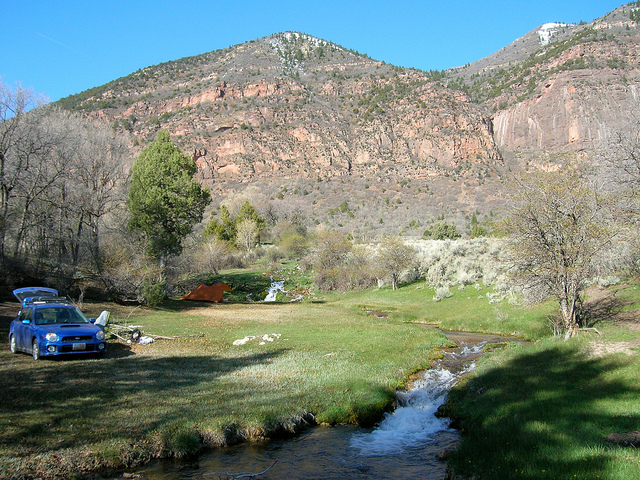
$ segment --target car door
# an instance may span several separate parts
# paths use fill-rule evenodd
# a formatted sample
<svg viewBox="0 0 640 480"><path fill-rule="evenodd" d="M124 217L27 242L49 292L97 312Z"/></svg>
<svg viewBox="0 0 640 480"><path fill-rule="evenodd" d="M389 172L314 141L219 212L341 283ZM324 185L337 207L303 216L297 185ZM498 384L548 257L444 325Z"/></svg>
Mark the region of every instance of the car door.
<svg viewBox="0 0 640 480"><path fill-rule="evenodd" d="M17 323L14 328L14 333L16 340L19 349L31 349L31 342L32 332L34 328L33 321L33 307L24 307L21 312ZM28 320L28 324L24 322Z"/></svg>

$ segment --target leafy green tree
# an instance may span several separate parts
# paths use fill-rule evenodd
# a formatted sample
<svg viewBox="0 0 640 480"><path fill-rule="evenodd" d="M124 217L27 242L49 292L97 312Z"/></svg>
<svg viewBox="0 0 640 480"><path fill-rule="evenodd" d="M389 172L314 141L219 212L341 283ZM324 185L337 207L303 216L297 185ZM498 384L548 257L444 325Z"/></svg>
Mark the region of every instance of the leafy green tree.
<svg viewBox="0 0 640 480"><path fill-rule="evenodd" d="M235 220L236 226L237 226L245 220L251 220L255 222L258 234L265 228L266 222L264 218L260 217L256 209L251 205L249 201L246 201L241 207Z"/></svg>
<svg viewBox="0 0 640 480"><path fill-rule="evenodd" d="M148 253L158 259L163 275L168 257L181 254L183 238L192 231L193 226L201 221L204 210L211 200L209 191L192 178L198 169L193 159L180 151L171 141L168 132L160 130L155 141L144 149L135 161L132 168L131 181L127 205L131 213L129 229L141 231L148 241Z"/></svg>
<svg viewBox="0 0 640 480"><path fill-rule="evenodd" d="M430 232L430 237L435 240L444 240L448 239L453 240L460 238L461 236L455 225L446 223L445 222L441 222L435 225L434 225Z"/></svg>
<svg viewBox="0 0 640 480"><path fill-rule="evenodd" d="M219 220L212 220L208 226L205 233L213 233L217 239L227 241L234 242L236 237L236 222L231 216L230 212L226 206L222 205L220 208Z"/></svg>
<svg viewBox="0 0 640 480"><path fill-rule="evenodd" d="M301 258L307 251L309 247L309 242L306 236L299 234L292 226L282 234L279 239L277 245L285 254L288 258L297 259Z"/></svg>
<svg viewBox="0 0 640 480"><path fill-rule="evenodd" d="M473 225L471 230L469 234L470 238L475 238L487 236L488 234L487 230L483 227L477 224Z"/></svg>
<svg viewBox="0 0 640 480"><path fill-rule="evenodd" d="M256 236L255 241L260 242L260 234L264 229L266 225L265 219L260 217L256 209L247 201L242 206L234 219L229 210L225 205L221 205L220 209L219 218L210 220L206 226L203 234L205 238L215 237L219 240L227 241L233 243L244 245L246 238L239 240L237 237L239 233L239 226L248 220L253 222ZM243 231L243 237L247 232L246 227Z"/></svg>

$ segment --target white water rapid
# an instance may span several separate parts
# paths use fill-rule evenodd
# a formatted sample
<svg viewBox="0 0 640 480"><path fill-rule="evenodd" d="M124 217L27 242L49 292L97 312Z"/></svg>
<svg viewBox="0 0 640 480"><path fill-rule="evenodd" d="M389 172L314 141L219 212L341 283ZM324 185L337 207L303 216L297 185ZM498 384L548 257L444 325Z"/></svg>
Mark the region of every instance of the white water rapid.
<svg viewBox="0 0 640 480"><path fill-rule="evenodd" d="M447 394L462 375L475 368L475 363L471 363L462 366L462 370L455 373L442 366L437 366L424 372L420 378L414 382L409 390L397 393L398 407L394 412L387 414L379 426L369 432L355 433L351 439L350 446L359 450L359 454L363 456L379 456L400 454L413 447L417 447L433 442L435 433L449 430L449 419L435 417L437 410L446 400ZM453 352L449 352L444 355L466 358L481 353L485 343L481 343L470 346L464 346Z"/></svg>
<svg viewBox="0 0 640 480"><path fill-rule="evenodd" d="M268 293L264 300L266 302L275 302L276 298L278 292L285 292L284 287L284 281L271 281L271 285L267 291Z"/></svg>
<svg viewBox="0 0 640 480"><path fill-rule="evenodd" d="M414 382L411 389L398 393L398 409L386 416L376 428L364 430L356 427L343 425L329 428L312 428L290 439L277 439L269 442L245 444L217 449L191 460L167 460L151 465L141 472L143 478L151 480L208 480L212 478L226 478L257 477L272 480L302 479L307 480L371 480L399 478L406 480L442 480L445 476L446 463L438 458L438 453L447 449L455 449L459 434L449 427L448 419L437 418L433 415L445 400L450 388L467 372L473 369L486 344L506 341L497 337L477 335L473 338L456 338L459 347L447 351L443 359ZM459 334L446 332L450 338ZM235 472L251 472L240 475ZM257 474L267 471L263 476Z"/></svg>

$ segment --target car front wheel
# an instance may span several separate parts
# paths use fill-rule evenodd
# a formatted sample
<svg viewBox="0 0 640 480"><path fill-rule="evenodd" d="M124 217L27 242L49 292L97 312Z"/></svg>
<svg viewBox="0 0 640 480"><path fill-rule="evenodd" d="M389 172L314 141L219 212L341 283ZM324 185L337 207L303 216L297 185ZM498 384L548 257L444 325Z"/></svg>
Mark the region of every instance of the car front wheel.
<svg viewBox="0 0 640 480"><path fill-rule="evenodd" d="M12 354L16 354L18 352L16 340L14 335L12 334L10 337L10 350Z"/></svg>
<svg viewBox="0 0 640 480"><path fill-rule="evenodd" d="M32 348L32 352L33 360L37 360L36 361L40 359L40 353L38 343L36 339L33 340Z"/></svg>

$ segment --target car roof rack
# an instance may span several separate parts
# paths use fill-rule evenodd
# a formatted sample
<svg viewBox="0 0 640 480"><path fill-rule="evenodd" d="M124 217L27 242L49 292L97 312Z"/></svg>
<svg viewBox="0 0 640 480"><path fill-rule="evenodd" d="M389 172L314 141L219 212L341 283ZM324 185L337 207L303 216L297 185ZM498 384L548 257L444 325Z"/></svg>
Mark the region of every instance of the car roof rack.
<svg viewBox="0 0 640 480"><path fill-rule="evenodd" d="M72 303L68 298L64 297L40 296L35 297L28 297L23 300L23 306L29 305L40 304L67 304L71 305Z"/></svg>

